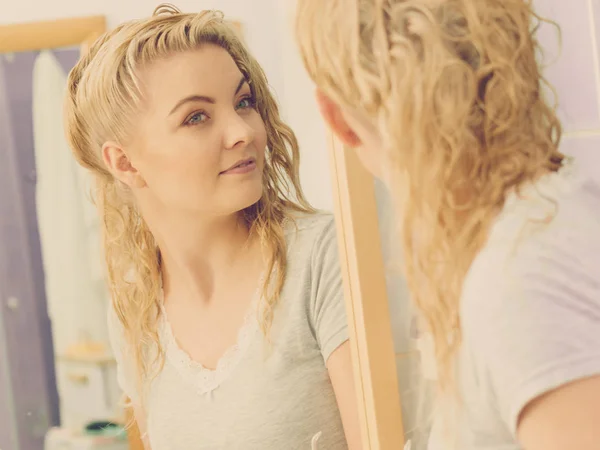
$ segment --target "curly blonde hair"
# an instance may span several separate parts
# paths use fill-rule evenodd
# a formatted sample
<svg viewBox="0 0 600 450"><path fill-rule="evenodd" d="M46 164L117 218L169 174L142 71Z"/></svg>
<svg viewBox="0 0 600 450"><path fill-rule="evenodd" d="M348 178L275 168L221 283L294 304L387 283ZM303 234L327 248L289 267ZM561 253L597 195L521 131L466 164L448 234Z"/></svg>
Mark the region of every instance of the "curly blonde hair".
<svg viewBox="0 0 600 450"><path fill-rule="evenodd" d="M280 120L278 107L270 91L264 72L242 43L233 28L218 11L205 11L193 14L184 14L171 5L160 5L151 18L127 22L100 37L72 70L69 75L65 109L67 138L78 162L94 174L96 181L96 200L102 221L104 248L113 305L124 331L124 337L136 360L138 386L141 390L152 374L157 361L164 362L164 353L160 346L157 329L161 284L160 251L152 234L133 202L129 189L115 179L103 162L101 152L102 144L109 140L124 142L128 137L127 131L143 96L139 81L140 69L155 61L209 44L219 46L228 52L249 83L256 100L256 107L264 122L267 134L266 160L263 178L263 194L259 202L241 212L251 234L260 239L269 256L263 288L263 304L260 310L260 324L266 336L272 320L273 312L282 288L286 271L286 245L283 229L283 222L295 212L313 212L312 208L305 199L299 181L299 153L297 140L292 130Z"/></svg>
<svg viewBox="0 0 600 450"><path fill-rule="evenodd" d="M491 226L509 194L548 171L558 171L565 158L558 149L562 129L553 107L543 95L545 81L536 57L541 50L535 32L544 20L535 13L529 0L298 0L296 33L305 66L316 85L329 97L343 107L362 113L373 121L382 135L385 155L391 169L389 176L400 222L405 271L412 299L435 343L439 393L457 391L452 365L461 342L460 299L463 281L476 255L484 244Z"/></svg>

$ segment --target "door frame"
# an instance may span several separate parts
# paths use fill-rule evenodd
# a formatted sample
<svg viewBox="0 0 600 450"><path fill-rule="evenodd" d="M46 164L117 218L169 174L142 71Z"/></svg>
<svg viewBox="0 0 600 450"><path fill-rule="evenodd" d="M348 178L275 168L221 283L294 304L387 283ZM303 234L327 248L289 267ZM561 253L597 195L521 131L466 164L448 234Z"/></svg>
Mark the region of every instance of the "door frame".
<svg viewBox="0 0 600 450"><path fill-rule="evenodd" d="M106 30L106 20L104 16L88 16L90 17L71 18L46 21L4 25L0 26L0 53L24 52L65 47L80 46L83 54L92 41ZM15 415L15 404L12 386L12 375L10 369L9 349L5 346L6 324L9 316L19 310L13 310L17 306L8 304L19 300L9 298L11 291L9 284L10 280L0 278L0 355L4 360L0 377L3 381L0 389L8 389L2 394L6 401L6 412L9 416L11 431L8 438L12 440L11 444L18 450L20 441L19 430ZM22 220L24 215L17 204L17 214L21 216L18 220ZM30 263L28 255L23 255L24 259ZM45 364L55 358L46 358ZM26 228L23 223L22 229L24 233ZM45 306L40 312L46 311ZM6 180L10 183L16 180ZM25 294L34 296L31 292Z"/></svg>

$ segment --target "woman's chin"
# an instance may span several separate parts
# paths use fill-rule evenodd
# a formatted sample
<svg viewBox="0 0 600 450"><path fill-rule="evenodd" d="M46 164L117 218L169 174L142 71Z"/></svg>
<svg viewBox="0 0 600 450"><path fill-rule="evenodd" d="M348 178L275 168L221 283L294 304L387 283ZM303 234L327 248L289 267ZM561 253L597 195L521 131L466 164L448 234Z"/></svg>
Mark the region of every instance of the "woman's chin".
<svg viewBox="0 0 600 450"><path fill-rule="evenodd" d="M241 211L246 209L254 205L259 202L263 195L263 189L261 185L257 187L248 187L240 193L238 198L236 200L236 210Z"/></svg>

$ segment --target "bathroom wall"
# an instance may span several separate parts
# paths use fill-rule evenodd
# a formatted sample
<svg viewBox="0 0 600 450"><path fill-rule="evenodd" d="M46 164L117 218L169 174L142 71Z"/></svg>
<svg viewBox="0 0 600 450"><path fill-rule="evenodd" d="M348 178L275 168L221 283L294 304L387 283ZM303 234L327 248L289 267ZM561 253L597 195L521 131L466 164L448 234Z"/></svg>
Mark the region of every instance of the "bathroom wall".
<svg viewBox="0 0 600 450"><path fill-rule="evenodd" d="M296 45L294 33L294 17L296 0L274 0L276 17L271 29L278 38L280 49L280 67L282 83L277 90L278 97L280 101L284 119L294 130L298 138L301 151L301 175L304 192L315 207L331 210L333 207L332 184L330 180L330 167L328 143L328 133L319 113L314 93L315 87L305 71Z"/></svg>
<svg viewBox="0 0 600 450"><path fill-rule="evenodd" d="M584 169L600 179L600 4L600 0L537 0L535 3L540 14L557 22L562 31L562 48L559 49L558 37L554 28L545 24L540 31L540 38L546 50L548 63L555 62L546 69L547 78L556 88L560 113L565 132L562 147L564 151L572 155L576 155Z"/></svg>

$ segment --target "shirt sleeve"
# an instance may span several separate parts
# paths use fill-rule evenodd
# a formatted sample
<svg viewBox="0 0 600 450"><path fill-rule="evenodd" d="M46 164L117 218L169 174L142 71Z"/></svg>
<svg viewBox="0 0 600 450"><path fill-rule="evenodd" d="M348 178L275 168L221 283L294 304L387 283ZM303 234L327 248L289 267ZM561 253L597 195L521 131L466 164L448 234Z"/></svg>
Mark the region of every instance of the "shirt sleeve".
<svg viewBox="0 0 600 450"><path fill-rule="evenodd" d="M347 318L343 290L343 286L340 266L335 223L332 216L327 216L324 226L314 244L312 255L312 278L311 319L318 344L325 362L337 348L349 339Z"/></svg>
<svg viewBox="0 0 600 450"><path fill-rule="evenodd" d="M549 250L533 258L524 258L519 264L514 263L507 275L497 269L494 274L495 281L483 277L466 285L463 299L465 340L469 345L481 378L488 380L492 395L503 421L516 440L518 420L524 408L535 398L571 382L600 374L600 278L597 265L584 264L570 252L566 253ZM494 264L479 268L488 273L494 272ZM475 303L482 305L474 308Z"/></svg>
<svg viewBox="0 0 600 450"><path fill-rule="evenodd" d="M108 331L111 347L116 361L117 369L117 381L119 386L125 395L130 399L132 403L137 404L138 398L135 387L135 370L133 364L134 359L127 347L122 325L111 302L111 304L108 309Z"/></svg>

